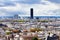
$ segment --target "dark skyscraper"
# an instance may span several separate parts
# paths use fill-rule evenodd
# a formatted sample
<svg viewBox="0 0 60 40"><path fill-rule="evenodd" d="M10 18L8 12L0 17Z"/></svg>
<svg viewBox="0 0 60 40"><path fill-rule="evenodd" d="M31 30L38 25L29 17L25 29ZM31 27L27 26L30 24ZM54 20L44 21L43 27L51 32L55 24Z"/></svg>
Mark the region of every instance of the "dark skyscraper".
<svg viewBox="0 0 60 40"><path fill-rule="evenodd" d="M30 12L31 19L33 19L33 7L32 9L31 7Z"/></svg>

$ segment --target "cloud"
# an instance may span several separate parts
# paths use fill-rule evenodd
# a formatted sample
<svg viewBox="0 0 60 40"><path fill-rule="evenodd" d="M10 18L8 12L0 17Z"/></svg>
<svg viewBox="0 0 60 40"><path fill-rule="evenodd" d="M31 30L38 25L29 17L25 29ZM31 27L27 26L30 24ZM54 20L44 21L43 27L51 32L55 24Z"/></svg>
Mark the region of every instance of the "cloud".
<svg viewBox="0 0 60 40"><path fill-rule="evenodd" d="M48 4L48 1L55 3L60 3L60 0L0 0L0 6L12 6L16 4L14 3L19 3L30 4Z"/></svg>
<svg viewBox="0 0 60 40"><path fill-rule="evenodd" d="M39 1L41 0L14 0L14 2L19 3L30 4L36 4L41 3Z"/></svg>
<svg viewBox="0 0 60 40"><path fill-rule="evenodd" d="M9 6L14 6L16 4L12 1L8 0L0 0L0 7Z"/></svg>
<svg viewBox="0 0 60 40"><path fill-rule="evenodd" d="M47 0L55 3L59 3L60 5L60 0Z"/></svg>
<svg viewBox="0 0 60 40"><path fill-rule="evenodd" d="M0 14L3 16L4 15L8 14L8 15L12 15L13 14L14 15L14 14L19 14L19 16L30 16L30 8L33 8L34 9L34 16L54 16L55 15L56 16L56 15L60 15L59 13L60 13L59 11L60 7L59 4L54 3L46 0L40 0L40 1L38 0L38 1L36 0L37 2L35 2L34 0L33 1L30 1L30 0L28 1L28 0L9 0L12 1L11 6L3 6L3 7L0 7L1 13ZM7 5L10 4L10 2L8 2L8 3L6 2ZM12 6L12 4L14 4L14 6ZM56 12L53 11L57 10ZM1 4L1 5L4 5L4 4ZM30 3L32 3L31 5ZM29 2L31 2L29 3ZM2 14L4 14L2 15ZM26 2L26 3L25 2ZM33 2L34 2L34 3ZM38 3L37 3L38 2Z"/></svg>

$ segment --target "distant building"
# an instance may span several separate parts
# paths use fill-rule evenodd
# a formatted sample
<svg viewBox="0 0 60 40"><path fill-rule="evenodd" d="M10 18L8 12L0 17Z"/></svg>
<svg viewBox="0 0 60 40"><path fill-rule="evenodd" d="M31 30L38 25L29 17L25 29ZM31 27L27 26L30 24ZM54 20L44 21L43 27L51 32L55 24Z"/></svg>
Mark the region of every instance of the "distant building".
<svg viewBox="0 0 60 40"><path fill-rule="evenodd" d="M0 23L0 27L9 27L7 25L1 24Z"/></svg>
<svg viewBox="0 0 60 40"><path fill-rule="evenodd" d="M39 19L39 17L36 17L36 19Z"/></svg>
<svg viewBox="0 0 60 40"><path fill-rule="evenodd" d="M18 14L15 14L13 18L15 19L19 19L20 18Z"/></svg>
<svg viewBox="0 0 60 40"><path fill-rule="evenodd" d="M32 20L33 18L33 8L31 8L30 11L30 16Z"/></svg>

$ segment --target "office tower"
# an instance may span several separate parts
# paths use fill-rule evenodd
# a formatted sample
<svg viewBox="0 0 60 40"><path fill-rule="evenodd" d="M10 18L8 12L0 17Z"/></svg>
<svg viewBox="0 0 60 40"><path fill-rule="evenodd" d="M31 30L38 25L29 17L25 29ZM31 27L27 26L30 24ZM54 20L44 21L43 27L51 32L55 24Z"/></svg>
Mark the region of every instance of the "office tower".
<svg viewBox="0 0 60 40"><path fill-rule="evenodd" d="M18 14L15 14L14 17L14 19L18 19L19 18Z"/></svg>
<svg viewBox="0 0 60 40"><path fill-rule="evenodd" d="M32 20L33 18L33 8L31 8L30 11L30 16Z"/></svg>

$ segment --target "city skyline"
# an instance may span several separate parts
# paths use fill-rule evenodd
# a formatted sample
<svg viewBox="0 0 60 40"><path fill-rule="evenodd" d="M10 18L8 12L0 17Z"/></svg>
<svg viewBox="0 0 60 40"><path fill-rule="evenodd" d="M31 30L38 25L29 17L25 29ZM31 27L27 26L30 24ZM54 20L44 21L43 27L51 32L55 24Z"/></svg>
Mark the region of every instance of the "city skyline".
<svg viewBox="0 0 60 40"><path fill-rule="evenodd" d="M30 8L33 8L34 10L34 16L60 16L60 0L0 0L0 16L15 16L13 15L18 14L20 16L30 16Z"/></svg>

